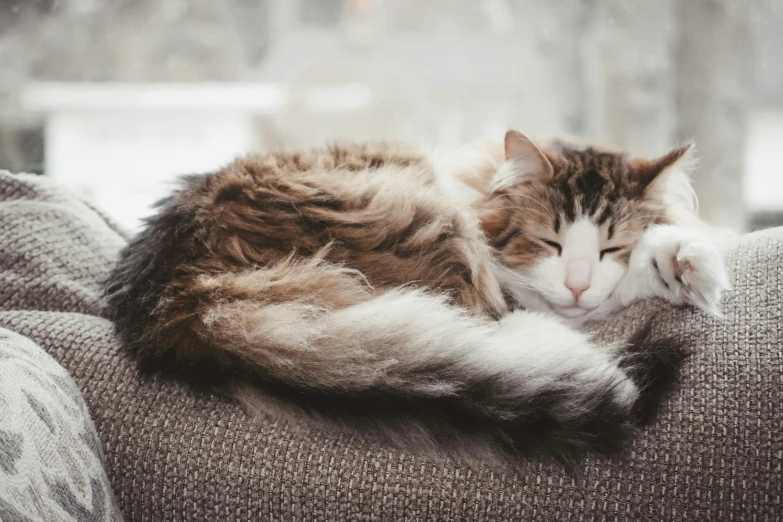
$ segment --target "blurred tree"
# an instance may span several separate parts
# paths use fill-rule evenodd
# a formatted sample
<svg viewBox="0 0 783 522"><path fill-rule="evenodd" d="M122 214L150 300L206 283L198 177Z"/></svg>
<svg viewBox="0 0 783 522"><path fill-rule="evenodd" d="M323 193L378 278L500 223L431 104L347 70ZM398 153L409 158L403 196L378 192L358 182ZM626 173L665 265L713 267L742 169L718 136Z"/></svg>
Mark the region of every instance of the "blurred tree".
<svg viewBox="0 0 783 522"><path fill-rule="evenodd" d="M751 105L753 52L750 25L753 2L732 0L689 0L676 2L679 24L679 40L675 51L677 88L676 103L678 122L676 134L679 139L694 139L702 153L701 165L694 184L701 203L701 215L709 222L739 230L744 229L747 221L743 197L744 150L747 133L746 124L748 109Z"/></svg>
<svg viewBox="0 0 783 522"><path fill-rule="evenodd" d="M654 2L628 2L624 0L593 0L585 35L585 77L588 90L586 109L586 135L613 143L635 153L651 155L661 154L676 143L695 141L703 161L693 182L701 203L700 215L710 223L739 230L745 228L746 218L742 194L747 115L751 100L753 51L750 39L750 21L753 2L729 0L658 0Z"/></svg>
<svg viewBox="0 0 783 522"><path fill-rule="evenodd" d="M585 28L590 14L589 3L582 0L529 0L524 2L514 2L513 19L505 23L514 25L506 30L506 37L512 46L506 57L503 78L513 83L505 87L512 92L514 106L512 123L524 126L523 131L547 137L564 133L583 136L588 129L588 110L592 101L585 78L588 73L583 57ZM511 3L507 0L488 1L485 5Z"/></svg>
<svg viewBox="0 0 783 522"><path fill-rule="evenodd" d="M676 122L673 97L676 81L674 77L673 49L676 32L672 0L659 0L648 2L629 2L622 0L594 0L586 30L583 49L585 81L588 92L585 105L587 125L586 134L625 148L636 154L656 155L664 153L672 144Z"/></svg>

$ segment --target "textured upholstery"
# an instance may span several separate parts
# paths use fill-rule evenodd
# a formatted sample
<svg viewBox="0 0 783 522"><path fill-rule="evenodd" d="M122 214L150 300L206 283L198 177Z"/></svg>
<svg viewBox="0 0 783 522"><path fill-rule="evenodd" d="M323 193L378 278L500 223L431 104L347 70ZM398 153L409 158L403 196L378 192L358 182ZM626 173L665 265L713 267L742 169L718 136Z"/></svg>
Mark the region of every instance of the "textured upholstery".
<svg viewBox="0 0 783 522"><path fill-rule="evenodd" d="M436 460L382 447L355 437L291 430L273 419L251 422L238 406L226 400L191 391L176 383L139 379L132 362L120 352L110 323L96 314L101 280L125 240L119 231L83 202L38 178L0 173L0 255L2 274L0 325L27 337L40 345L69 371L85 396L105 450L107 470L121 510L128 521L341 520L778 520L783 518L783 336L783 230L776 229L739 237L726 253L734 287L725 297L725 318L717 320L690 309L676 309L659 301L634 305L597 333L603 340L622 339L647 317L656 316L659 330L683 334L694 341L695 353L686 364L682 385L666 404L655 425L640 432L624 454L610 459L585 458L574 477L548 459L524 460L516 470L479 467L461 461Z"/></svg>

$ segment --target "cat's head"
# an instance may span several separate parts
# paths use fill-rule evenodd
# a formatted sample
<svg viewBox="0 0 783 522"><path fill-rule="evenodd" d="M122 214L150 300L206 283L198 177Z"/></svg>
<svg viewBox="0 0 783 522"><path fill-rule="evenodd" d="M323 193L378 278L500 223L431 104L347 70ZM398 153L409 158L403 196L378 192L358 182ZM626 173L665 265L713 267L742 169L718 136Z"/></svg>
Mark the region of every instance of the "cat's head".
<svg viewBox="0 0 783 522"><path fill-rule="evenodd" d="M505 161L494 174L481 214L482 226L497 255L499 277L508 291L523 305L547 308L572 319L584 315L604 302L627 271L630 254L645 228L653 224L669 222L675 201L694 201L689 182L683 171L692 158L692 146L676 149L657 159L632 159L621 153L558 142L541 148L519 132L510 131L505 135Z"/></svg>

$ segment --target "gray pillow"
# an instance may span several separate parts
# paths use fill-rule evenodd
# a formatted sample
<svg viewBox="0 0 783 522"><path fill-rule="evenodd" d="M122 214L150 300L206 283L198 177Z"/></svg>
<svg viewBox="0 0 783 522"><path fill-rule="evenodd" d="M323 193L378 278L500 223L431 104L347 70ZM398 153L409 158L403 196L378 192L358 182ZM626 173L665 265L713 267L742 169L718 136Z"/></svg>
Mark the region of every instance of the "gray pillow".
<svg viewBox="0 0 783 522"><path fill-rule="evenodd" d="M0 520L7 522L28 522L111 521L122 520L103 466L104 462L99 439L81 394L66 370L34 343L21 335L0 328Z"/></svg>

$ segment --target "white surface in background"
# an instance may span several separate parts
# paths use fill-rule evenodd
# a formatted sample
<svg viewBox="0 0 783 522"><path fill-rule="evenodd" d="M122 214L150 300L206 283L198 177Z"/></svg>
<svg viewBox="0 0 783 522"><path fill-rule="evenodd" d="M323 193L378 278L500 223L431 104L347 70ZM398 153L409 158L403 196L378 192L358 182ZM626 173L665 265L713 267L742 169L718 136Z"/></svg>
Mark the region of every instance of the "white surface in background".
<svg viewBox="0 0 783 522"><path fill-rule="evenodd" d="M364 108L372 101L369 89L363 84L321 85L316 88L288 89L279 84L142 84L38 83L29 85L21 99L28 109L46 113L45 134L45 173L96 202L129 228L137 228L142 218L151 213L153 203L171 192L179 175L215 171L239 156L258 150L261 145L255 127L257 114L271 114L294 108L305 113L343 112Z"/></svg>
<svg viewBox="0 0 783 522"><path fill-rule="evenodd" d="M138 225L141 218L151 213L152 204L172 191L175 179L180 175L209 172L223 166L238 156L251 151L258 146L252 118L243 113L148 111L92 111L55 113L47 120L45 150L46 157L45 168L48 175L94 201L131 229Z"/></svg>
<svg viewBox="0 0 783 522"><path fill-rule="evenodd" d="M783 111L766 111L752 115L749 119L748 132L748 141L746 147L744 186L744 196L746 204L751 212L783 212Z"/></svg>
<svg viewBox="0 0 783 522"><path fill-rule="evenodd" d="M113 83L93 83L33 82L23 91L21 103L30 109L48 111L54 110L93 111L144 109L166 111L199 108L217 110L236 110L266 113L278 111L288 100L288 93L283 85L278 83L242 84L201 83L197 84Z"/></svg>
<svg viewBox="0 0 783 522"><path fill-rule="evenodd" d="M313 112L339 112L358 109L366 106L371 102L372 94L366 85L359 83L320 85L314 88L292 89L278 82L250 83L203 83L193 84L171 83L96 83L32 82L23 92L20 101L27 109L46 112L69 111L84 111L91 112L125 110L187 111L230 111L254 114L271 114L279 112L293 105L302 106L305 110Z"/></svg>

